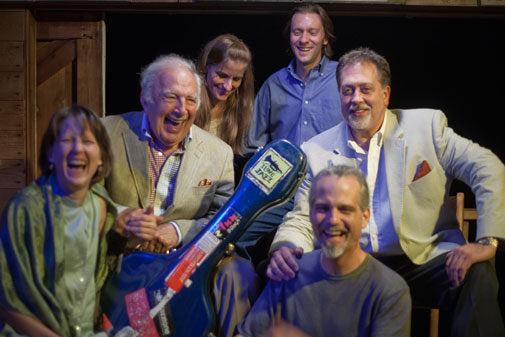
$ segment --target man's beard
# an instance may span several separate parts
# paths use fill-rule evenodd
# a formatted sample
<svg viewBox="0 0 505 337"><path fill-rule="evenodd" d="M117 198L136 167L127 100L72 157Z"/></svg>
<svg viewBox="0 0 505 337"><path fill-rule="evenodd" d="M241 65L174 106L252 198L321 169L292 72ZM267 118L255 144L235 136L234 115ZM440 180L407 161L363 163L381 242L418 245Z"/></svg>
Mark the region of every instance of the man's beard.
<svg viewBox="0 0 505 337"><path fill-rule="evenodd" d="M367 129L370 123L371 119L371 109L372 108L367 105L363 106L355 107L351 107L351 111L353 109L359 110L360 109L366 108L368 112L365 116L361 117L357 117L351 113L349 115L349 123L352 129L357 130L363 130Z"/></svg>
<svg viewBox="0 0 505 337"><path fill-rule="evenodd" d="M340 257L345 251L348 245L349 239L348 241L348 237L343 243L336 243L325 241L321 246L321 248L323 252L328 258L332 259L336 259Z"/></svg>

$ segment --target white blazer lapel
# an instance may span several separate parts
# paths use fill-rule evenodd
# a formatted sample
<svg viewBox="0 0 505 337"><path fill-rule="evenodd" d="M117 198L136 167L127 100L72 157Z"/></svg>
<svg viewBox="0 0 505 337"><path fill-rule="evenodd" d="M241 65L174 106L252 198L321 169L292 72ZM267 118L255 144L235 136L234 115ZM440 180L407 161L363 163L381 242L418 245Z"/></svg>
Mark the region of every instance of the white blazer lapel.
<svg viewBox="0 0 505 337"><path fill-rule="evenodd" d="M393 114L390 110L387 110L387 123L385 132L384 149L384 155L386 167L386 171L387 183L389 194L390 203L397 206L391 208L394 225L397 233L400 233L400 227L404 204L403 205L404 195L403 186L404 186L405 158L405 143L404 132L398 124L397 116Z"/></svg>

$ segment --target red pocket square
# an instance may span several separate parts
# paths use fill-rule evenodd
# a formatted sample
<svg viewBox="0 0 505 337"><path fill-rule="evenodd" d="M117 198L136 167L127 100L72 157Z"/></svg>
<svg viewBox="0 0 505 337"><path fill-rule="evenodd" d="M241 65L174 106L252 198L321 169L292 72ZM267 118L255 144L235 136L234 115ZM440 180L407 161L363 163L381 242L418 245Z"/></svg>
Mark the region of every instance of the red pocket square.
<svg viewBox="0 0 505 337"><path fill-rule="evenodd" d="M418 167L415 175L413 181L415 181L423 177L428 174L431 170L431 169L427 161L425 160L423 160L423 161Z"/></svg>
<svg viewBox="0 0 505 337"><path fill-rule="evenodd" d="M198 186L208 186L212 185L212 181L209 179L205 178L203 179L199 182Z"/></svg>

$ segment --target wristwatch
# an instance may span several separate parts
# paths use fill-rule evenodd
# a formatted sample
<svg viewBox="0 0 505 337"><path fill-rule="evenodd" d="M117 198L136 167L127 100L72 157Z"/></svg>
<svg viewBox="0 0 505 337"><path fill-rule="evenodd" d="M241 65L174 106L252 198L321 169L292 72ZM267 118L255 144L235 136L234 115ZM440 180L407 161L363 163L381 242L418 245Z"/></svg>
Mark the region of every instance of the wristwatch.
<svg viewBox="0 0 505 337"><path fill-rule="evenodd" d="M483 238L482 238L477 241L479 244L495 246L493 247L497 248L498 246L498 241L496 238L492 237L485 237Z"/></svg>

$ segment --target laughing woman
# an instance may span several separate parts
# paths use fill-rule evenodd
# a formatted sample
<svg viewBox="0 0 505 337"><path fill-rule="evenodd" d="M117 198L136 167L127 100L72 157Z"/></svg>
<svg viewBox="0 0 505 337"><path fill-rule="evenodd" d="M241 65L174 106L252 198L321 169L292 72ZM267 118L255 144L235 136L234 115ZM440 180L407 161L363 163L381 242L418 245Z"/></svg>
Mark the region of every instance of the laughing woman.
<svg viewBox="0 0 505 337"><path fill-rule="evenodd" d="M53 115L43 139L39 160L43 175L12 198L3 213L0 230L0 335L53 336L95 336L94 323L97 295L112 265L113 257L107 255L107 235L112 227L116 211L104 188L97 182L103 179L110 171L112 156L106 131L93 112L82 106L60 109Z"/></svg>
<svg viewBox="0 0 505 337"><path fill-rule="evenodd" d="M254 101L254 79L251 52L244 42L232 34L225 34L217 37L206 44L201 53L198 64L198 70L204 80L206 89L202 95L202 103L195 121L196 125L216 135L231 146L235 155L235 166L236 176L242 171L240 167L243 163L244 141L248 132Z"/></svg>

